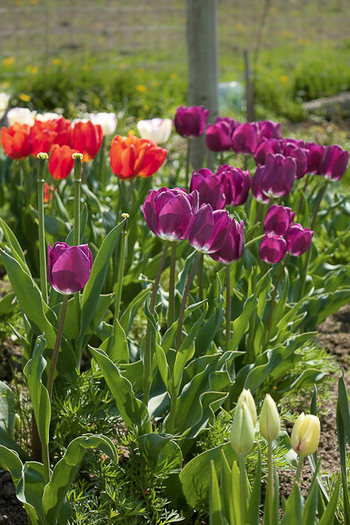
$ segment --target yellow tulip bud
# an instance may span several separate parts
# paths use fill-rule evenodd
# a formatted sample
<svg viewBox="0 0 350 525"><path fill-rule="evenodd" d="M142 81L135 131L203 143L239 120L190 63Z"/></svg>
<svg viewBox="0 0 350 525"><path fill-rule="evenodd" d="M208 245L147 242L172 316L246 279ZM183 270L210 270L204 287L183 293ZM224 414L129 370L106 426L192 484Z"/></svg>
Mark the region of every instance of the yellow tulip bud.
<svg viewBox="0 0 350 525"><path fill-rule="evenodd" d="M294 425L291 436L291 446L297 454L304 457L313 454L317 449L320 436L320 423L318 417L313 415L305 415L303 412L298 418Z"/></svg>
<svg viewBox="0 0 350 525"><path fill-rule="evenodd" d="M260 416L260 430L263 437L268 441L273 441L279 435L280 429L280 419L278 411L275 403L272 397L268 394L266 394L265 400L264 400Z"/></svg>
<svg viewBox="0 0 350 525"><path fill-rule="evenodd" d="M239 398L235 411L233 421L231 432L231 444L235 452L239 455L247 455L253 446L255 434L256 409L253 397L251 395L250 391L244 390Z"/></svg>

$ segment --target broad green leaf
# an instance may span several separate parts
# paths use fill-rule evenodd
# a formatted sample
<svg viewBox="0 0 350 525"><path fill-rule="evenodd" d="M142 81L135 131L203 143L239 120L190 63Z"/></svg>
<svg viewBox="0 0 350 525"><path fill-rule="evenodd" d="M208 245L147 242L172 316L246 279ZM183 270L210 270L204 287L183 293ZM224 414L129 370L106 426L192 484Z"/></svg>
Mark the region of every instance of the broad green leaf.
<svg viewBox="0 0 350 525"><path fill-rule="evenodd" d="M0 444L9 449L16 452L23 461L29 459L28 455L21 448L14 439L15 410L15 400L13 391L4 383L0 381Z"/></svg>
<svg viewBox="0 0 350 525"><path fill-rule="evenodd" d="M303 324L303 329L313 329L318 325L324 321L327 317L336 312L350 300L350 288L326 293L321 293L315 296L315 295L303 303L302 310L307 312L307 315Z"/></svg>
<svg viewBox="0 0 350 525"><path fill-rule="evenodd" d="M55 524L60 510L72 482L79 469L80 464L87 449L99 448L113 460L117 462L117 453L114 445L110 439L101 435L86 434L78 437L69 443L65 454L61 460L57 463L52 473L50 482L46 485L42 499L42 506L47 522L53 525Z"/></svg>
<svg viewBox="0 0 350 525"><path fill-rule="evenodd" d="M259 446L258 451L258 460L255 468L253 488L250 497L246 518L246 523L250 525L259 525L259 513L260 509L261 489L261 451Z"/></svg>
<svg viewBox="0 0 350 525"><path fill-rule="evenodd" d="M230 443L226 443L204 452L198 455L186 464L179 476L186 499L188 504L193 507L208 493L210 481L210 460L214 460L215 469L218 476L221 469L222 454L221 450L223 450L229 464L232 464L237 457Z"/></svg>
<svg viewBox="0 0 350 525"><path fill-rule="evenodd" d="M342 484L344 488L348 486L347 473L347 440L350 445L350 414L348 397L345 385L344 378L340 376L338 383L338 391L337 412L336 416L337 426L338 443L341 466ZM350 505L349 494L347 490L343 490L343 503L345 522L349 522L350 518Z"/></svg>
<svg viewBox="0 0 350 525"><path fill-rule="evenodd" d="M233 507L233 525L241 525L241 509L240 496L241 492L240 485L240 473L238 465L236 459L232 463L231 478L231 495Z"/></svg>
<svg viewBox="0 0 350 525"><path fill-rule="evenodd" d="M100 349L104 350L113 362L122 363L129 363L129 350L128 343L126 338L125 333L122 327L117 319L115 319L114 322L113 334L100 345Z"/></svg>
<svg viewBox="0 0 350 525"><path fill-rule="evenodd" d="M77 342L78 346L82 344L86 333L94 317L95 311L105 279L109 265L110 259L125 221L124 219L106 236L101 246L93 263L90 277L81 296L81 312L80 331Z"/></svg>
<svg viewBox="0 0 350 525"><path fill-rule="evenodd" d="M300 489L298 484L294 484L293 490L287 501L283 518L281 521L281 525L297 525L301 524L302 513L303 503L303 498L301 494Z"/></svg>
<svg viewBox="0 0 350 525"><path fill-rule="evenodd" d="M0 298L0 317L6 318L12 316L17 309L18 311L18 303L17 303L15 294L12 292L7 292L4 296Z"/></svg>
<svg viewBox="0 0 350 525"><path fill-rule="evenodd" d="M336 509L338 501L338 496L341 479L341 476L339 475L334 492L319 522L319 525L331 525L333 524L335 519L336 519Z"/></svg>
<svg viewBox="0 0 350 525"><path fill-rule="evenodd" d="M178 444L172 439L172 435L166 434L158 434L153 433L149 434L144 434L138 437L137 441L139 445L140 452L146 460L148 465L152 470L155 475L157 471L179 469L182 465L182 453Z"/></svg>
<svg viewBox="0 0 350 525"><path fill-rule="evenodd" d="M222 454L221 470L220 489L220 494L222 510L222 515L226 520L228 524L234 524L234 514L233 510L235 503L232 497L231 469L228 463L225 455L223 450L221 450ZM216 475L215 468L213 471Z"/></svg>
<svg viewBox="0 0 350 525"><path fill-rule="evenodd" d="M23 468L22 462L19 457L17 453L3 445L0 445L0 466L5 470L10 472L14 483L16 486L22 475L22 466Z"/></svg>
<svg viewBox="0 0 350 525"><path fill-rule="evenodd" d="M317 506L318 495L317 472L315 472L308 493L303 510L302 519L301 525L315 525Z"/></svg>
<svg viewBox="0 0 350 525"><path fill-rule="evenodd" d="M147 408L142 402L135 397L130 381L120 374L119 369L107 355L106 353L99 349L93 348L89 345L89 349L98 364L116 403L116 405L127 427L135 426L139 431L143 425L149 418Z"/></svg>
<svg viewBox="0 0 350 525"><path fill-rule="evenodd" d="M30 273L28 267L26 263L24 254L22 249L16 237L5 221L0 217L0 225L6 237L9 246L14 257L20 265L25 272L29 274Z"/></svg>
<svg viewBox="0 0 350 525"><path fill-rule="evenodd" d="M213 460L210 460L210 475L209 498L209 511L210 525L222 525L223 523L221 517L221 502L218 481Z"/></svg>
<svg viewBox="0 0 350 525"><path fill-rule="evenodd" d="M166 357L166 356L163 349L160 345L156 344L155 347L155 360L161 377L163 382L169 392L170 386L169 384L168 386L168 380L170 380L170 372Z"/></svg>
<svg viewBox="0 0 350 525"><path fill-rule="evenodd" d="M45 226L45 232L50 235L55 239L63 239L67 236L69 229L69 225L59 217L45 214L44 220ZM38 221L38 211L30 206L30 208L34 216Z"/></svg>
<svg viewBox="0 0 350 525"><path fill-rule="evenodd" d="M51 417L51 406L48 392L42 381L42 375L46 367L47 363L43 356L43 353L46 348L46 340L41 335L36 341L32 357L27 363L24 369L24 374L27 379L27 385L31 398L39 435L42 446L46 446L49 441L49 429Z"/></svg>
<svg viewBox="0 0 350 525"><path fill-rule="evenodd" d="M42 499L45 485L44 476L44 466L40 463L32 461L27 461L23 466L21 478L18 482L16 489L16 496L23 504L28 515L33 523L40 525L47 525L42 506ZM53 521L51 525L55 525Z"/></svg>

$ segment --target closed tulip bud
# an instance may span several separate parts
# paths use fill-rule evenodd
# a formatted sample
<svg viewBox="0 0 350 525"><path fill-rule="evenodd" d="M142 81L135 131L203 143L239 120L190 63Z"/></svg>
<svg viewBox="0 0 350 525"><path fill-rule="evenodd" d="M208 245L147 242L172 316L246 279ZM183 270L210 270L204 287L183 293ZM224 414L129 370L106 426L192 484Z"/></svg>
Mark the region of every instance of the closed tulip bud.
<svg viewBox="0 0 350 525"><path fill-rule="evenodd" d="M231 444L235 452L239 455L247 455L250 451L253 445L255 436L256 412L256 408L254 400L249 390L243 390L238 400L234 414L231 432Z"/></svg>
<svg viewBox="0 0 350 525"><path fill-rule="evenodd" d="M286 157L291 157L295 159L296 165L296 179L300 179L306 174L308 165L308 161L307 150L304 148L299 147L295 144L285 140L283 147L283 155Z"/></svg>
<svg viewBox="0 0 350 525"><path fill-rule="evenodd" d="M243 255L245 243L244 226L244 221L239 222L232 218L231 227L228 232L225 243L223 245L219 250L209 255L213 258L213 259L224 264L229 264L240 259Z"/></svg>
<svg viewBox="0 0 350 525"><path fill-rule="evenodd" d="M209 110L204 108L203 106L192 106L187 108L184 106L180 106L177 110L174 120L175 128L178 134L186 138L191 138L198 137L202 135L205 129L207 120L209 115Z"/></svg>
<svg viewBox="0 0 350 525"><path fill-rule="evenodd" d="M63 242L56 242L52 248L48 243L47 271L48 281L53 288L58 292L64 295L68 295L73 294L83 289L87 282L90 276L92 265L92 258L90 250L87 244L76 246L70 246Z"/></svg>
<svg viewBox="0 0 350 525"><path fill-rule="evenodd" d="M190 244L198 251L205 253L213 253L222 248L227 240L227 237L232 226L230 218L226 210L213 210L210 204L203 204L192 216L188 224L187 237Z"/></svg>
<svg viewBox="0 0 350 525"><path fill-rule="evenodd" d="M283 236L286 234L292 224L295 216L295 212L292 212L291 208L277 205L273 204L268 210L265 218L264 225L264 233L272 233L276 235Z"/></svg>
<svg viewBox="0 0 350 525"><path fill-rule="evenodd" d="M278 411L275 403L272 397L268 394L266 394L263 404L260 416L260 431L263 437L268 441L272 441L278 437L280 430L280 419Z"/></svg>
<svg viewBox="0 0 350 525"><path fill-rule="evenodd" d="M266 157L267 153L277 154L278 153L282 153L282 145L280 140L272 138L271 139L263 138L262 142L258 146L255 151L254 156L255 161L257 165L265 165L266 161Z"/></svg>
<svg viewBox="0 0 350 525"><path fill-rule="evenodd" d="M307 171L312 174L320 174L319 170L320 164L323 158L324 154L326 150L326 146L315 144L317 143L306 143L305 147L307 152Z"/></svg>
<svg viewBox="0 0 350 525"><path fill-rule="evenodd" d="M231 141L232 133L230 125L223 120L209 126L206 132L206 144L209 150L216 152L220 152L229 151L231 148Z"/></svg>
<svg viewBox="0 0 350 525"><path fill-rule="evenodd" d="M308 228L304 228L299 224L295 222L290 228L285 237L287 242L287 250L291 255L295 256L299 256L306 252L311 245L312 239L314 232Z"/></svg>
<svg viewBox="0 0 350 525"><path fill-rule="evenodd" d="M73 148L83 154L83 161L86 162L95 158L101 146L103 138L103 134L102 127L98 124L93 124L90 120L86 121L78 121L73 122L72 140L73 138Z"/></svg>
<svg viewBox="0 0 350 525"><path fill-rule="evenodd" d="M49 159L48 168L50 173L54 179L60 180L65 178L69 175L73 168L74 164L74 160L72 155L77 152L66 145L60 146L57 143L53 148Z"/></svg>
<svg viewBox="0 0 350 525"><path fill-rule="evenodd" d="M261 137L263 137L269 139L282 139L281 123L280 125L280 123L269 120L265 120L265 121L258 122L258 124L260 131Z"/></svg>
<svg viewBox="0 0 350 525"><path fill-rule="evenodd" d="M305 415L303 412L298 418L294 425L291 436L291 445L294 451L299 455L304 457L313 454L317 449L320 436L320 422L317 416L311 415Z"/></svg>
<svg viewBox="0 0 350 525"><path fill-rule="evenodd" d="M225 205L230 206L238 206L244 204L247 200L252 181L251 180L250 171L243 171L238 168L234 168L228 165L219 166L216 174L223 185L226 201Z"/></svg>
<svg viewBox="0 0 350 525"><path fill-rule="evenodd" d="M287 241L281 236L268 233L263 237L259 250L259 257L268 263L273 264L280 262L283 258L287 251Z"/></svg>
<svg viewBox="0 0 350 525"><path fill-rule="evenodd" d="M169 119L154 118L149 120L140 120L137 124L137 128L142 139L147 139L152 140L158 143L164 143L168 140L170 136L172 131L173 121Z"/></svg>
<svg viewBox="0 0 350 525"><path fill-rule="evenodd" d="M261 174L260 185L261 192L268 198L277 198L285 196L291 192L296 176L296 161L291 157L285 157L284 155L267 153L265 165Z"/></svg>

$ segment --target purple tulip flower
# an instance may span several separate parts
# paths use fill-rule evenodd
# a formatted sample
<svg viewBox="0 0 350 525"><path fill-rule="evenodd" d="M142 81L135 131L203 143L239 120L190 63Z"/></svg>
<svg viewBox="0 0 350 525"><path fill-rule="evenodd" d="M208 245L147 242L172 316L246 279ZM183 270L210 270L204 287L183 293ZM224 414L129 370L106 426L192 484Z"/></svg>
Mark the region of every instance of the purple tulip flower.
<svg viewBox="0 0 350 525"><path fill-rule="evenodd" d="M232 135L230 127L226 122L222 121L208 126L206 133L206 144L209 150L215 152L220 152L229 151L231 147L231 137Z"/></svg>
<svg viewBox="0 0 350 525"><path fill-rule="evenodd" d="M311 245L312 239L314 232L308 228L304 228L299 224L295 222L290 228L285 237L287 242L287 250L291 255L295 256L299 256L306 252Z"/></svg>
<svg viewBox="0 0 350 525"><path fill-rule="evenodd" d="M197 191L188 194L181 188L170 189L162 187L158 190L151 190L144 203L143 207L143 211L146 222L153 233L164 240L171 241L177 241L185 238L189 221L194 212L198 209L198 204L199 196Z"/></svg>
<svg viewBox="0 0 350 525"><path fill-rule="evenodd" d="M259 253L259 257L268 263L273 264L280 262L286 253L287 249L287 242L282 236L271 234L273 233L267 233L263 238L260 246Z"/></svg>
<svg viewBox="0 0 350 525"><path fill-rule="evenodd" d="M327 146L323 157L320 163L319 168L319 173L329 180L339 180L343 176L346 171L349 158L349 152L343 149L338 145L331 146Z"/></svg>
<svg viewBox="0 0 350 525"><path fill-rule="evenodd" d="M319 169L320 164L323 158L327 146L322 146L315 143L306 143L305 147L308 152L308 162L307 171L312 174L320 174Z"/></svg>
<svg viewBox="0 0 350 525"><path fill-rule="evenodd" d="M291 157L284 157L283 155L279 154L274 155L270 153L267 153L265 166L258 166L252 182L252 192L254 197L262 202L267 202L271 198L277 198L285 196L291 192L296 176L296 161Z"/></svg>
<svg viewBox="0 0 350 525"><path fill-rule="evenodd" d="M52 248L48 243L47 260L47 271L48 281L54 290L64 295L68 295L73 294L83 289L87 282L90 276L92 265L92 258L90 250L87 244L75 246L70 246L63 242L56 242Z"/></svg>
<svg viewBox="0 0 350 525"><path fill-rule="evenodd" d="M262 138L271 139L282 139L282 138L281 124L280 123L269 120L265 120L265 121L258 122L258 124Z"/></svg>
<svg viewBox="0 0 350 525"><path fill-rule="evenodd" d="M189 138L198 137L202 135L205 129L208 116L209 116L209 110L202 107L204 106L192 106L187 108L184 106L180 106L177 110L175 115L174 122L176 130L182 137Z"/></svg>
<svg viewBox="0 0 350 525"><path fill-rule="evenodd" d="M307 150L296 145L295 143L284 141L283 150L282 152L285 157L291 157L295 159L296 163L296 179L300 179L307 173L308 163L308 159Z"/></svg>
<svg viewBox="0 0 350 525"><path fill-rule="evenodd" d="M205 253L213 253L221 249L227 240L228 233L233 226L233 224L226 210L213 210L210 204L204 204L194 213L189 222L187 233L187 237L190 244L198 251Z"/></svg>
<svg viewBox="0 0 350 525"><path fill-rule="evenodd" d="M225 241L223 245L219 250L209 255L215 260L225 264L230 264L231 262L239 260L243 254L245 244L244 227L244 221L239 222L232 218L232 225L229 231Z"/></svg>
<svg viewBox="0 0 350 525"><path fill-rule="evenodd" d="M232 137L232 149L237 153L242 153L253 154L255 151L260 141L260 132L258 124L254 122L250 123L249 122L238 125L234 131Z"/></svg>
<svg viewBox="0 0 350 525"><path fill-rule="evenodd" d="M224 187L219 177L206 168L201 168L198 173L193 172L190 184L190 191L198 190L199 196L199 207L203 204L210 204L213 209L222 209L225 205L226 199L224 191Z"/></svg>
<svg viewBox="0 0 350 525"><path fill-rule="evenodd" d="M291 208L279 205L273 204L268 210L265 218L264 225L264 233L272 233L276 235L283 236L285 235L291 226L295 216L295 212L292 211Z"/></svg>
<svg viewBox="0 0 350 525"><path fill-rule="evenodd" d="M226 199L226 205L231 206L238 206L244 204L248 197L249 190L251 186L251 178L249 170L243 171L237 168L234 168L227 164L225 165L220 165L216 173L223 186Z"/></svg>
<svg viewBox="0 0 350 525"><path fill-rule="evenodd" d="M263 138L263 139L258 146L255 151L254 157L256 164L265 165L266 161L266 157L267 153L277 154L278 153L283 153L281 141L277 139L271 138L272 139Z"/></svg>

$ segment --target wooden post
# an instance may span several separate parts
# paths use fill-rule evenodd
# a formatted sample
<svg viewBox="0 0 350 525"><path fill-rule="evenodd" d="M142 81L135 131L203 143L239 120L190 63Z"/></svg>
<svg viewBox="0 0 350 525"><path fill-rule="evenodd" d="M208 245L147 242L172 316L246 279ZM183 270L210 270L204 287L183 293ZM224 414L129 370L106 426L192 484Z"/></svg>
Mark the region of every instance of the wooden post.
<svg viewBox="0 0 350 525"><path fill-rule="evenodd" d="M203 105L205 109L209 109L210 111L208 122L214 122L218 114L218 50L216 32L216 0L187 0L187 35L188 57L188 82L189 80L188 92L189 106L196 105ZM205 145L205 134L201 137L192 139L190 162L195 170L199 170L203 165L206 155L208 155L208 167L211 168L214 163L214 157Z"/></svg>

